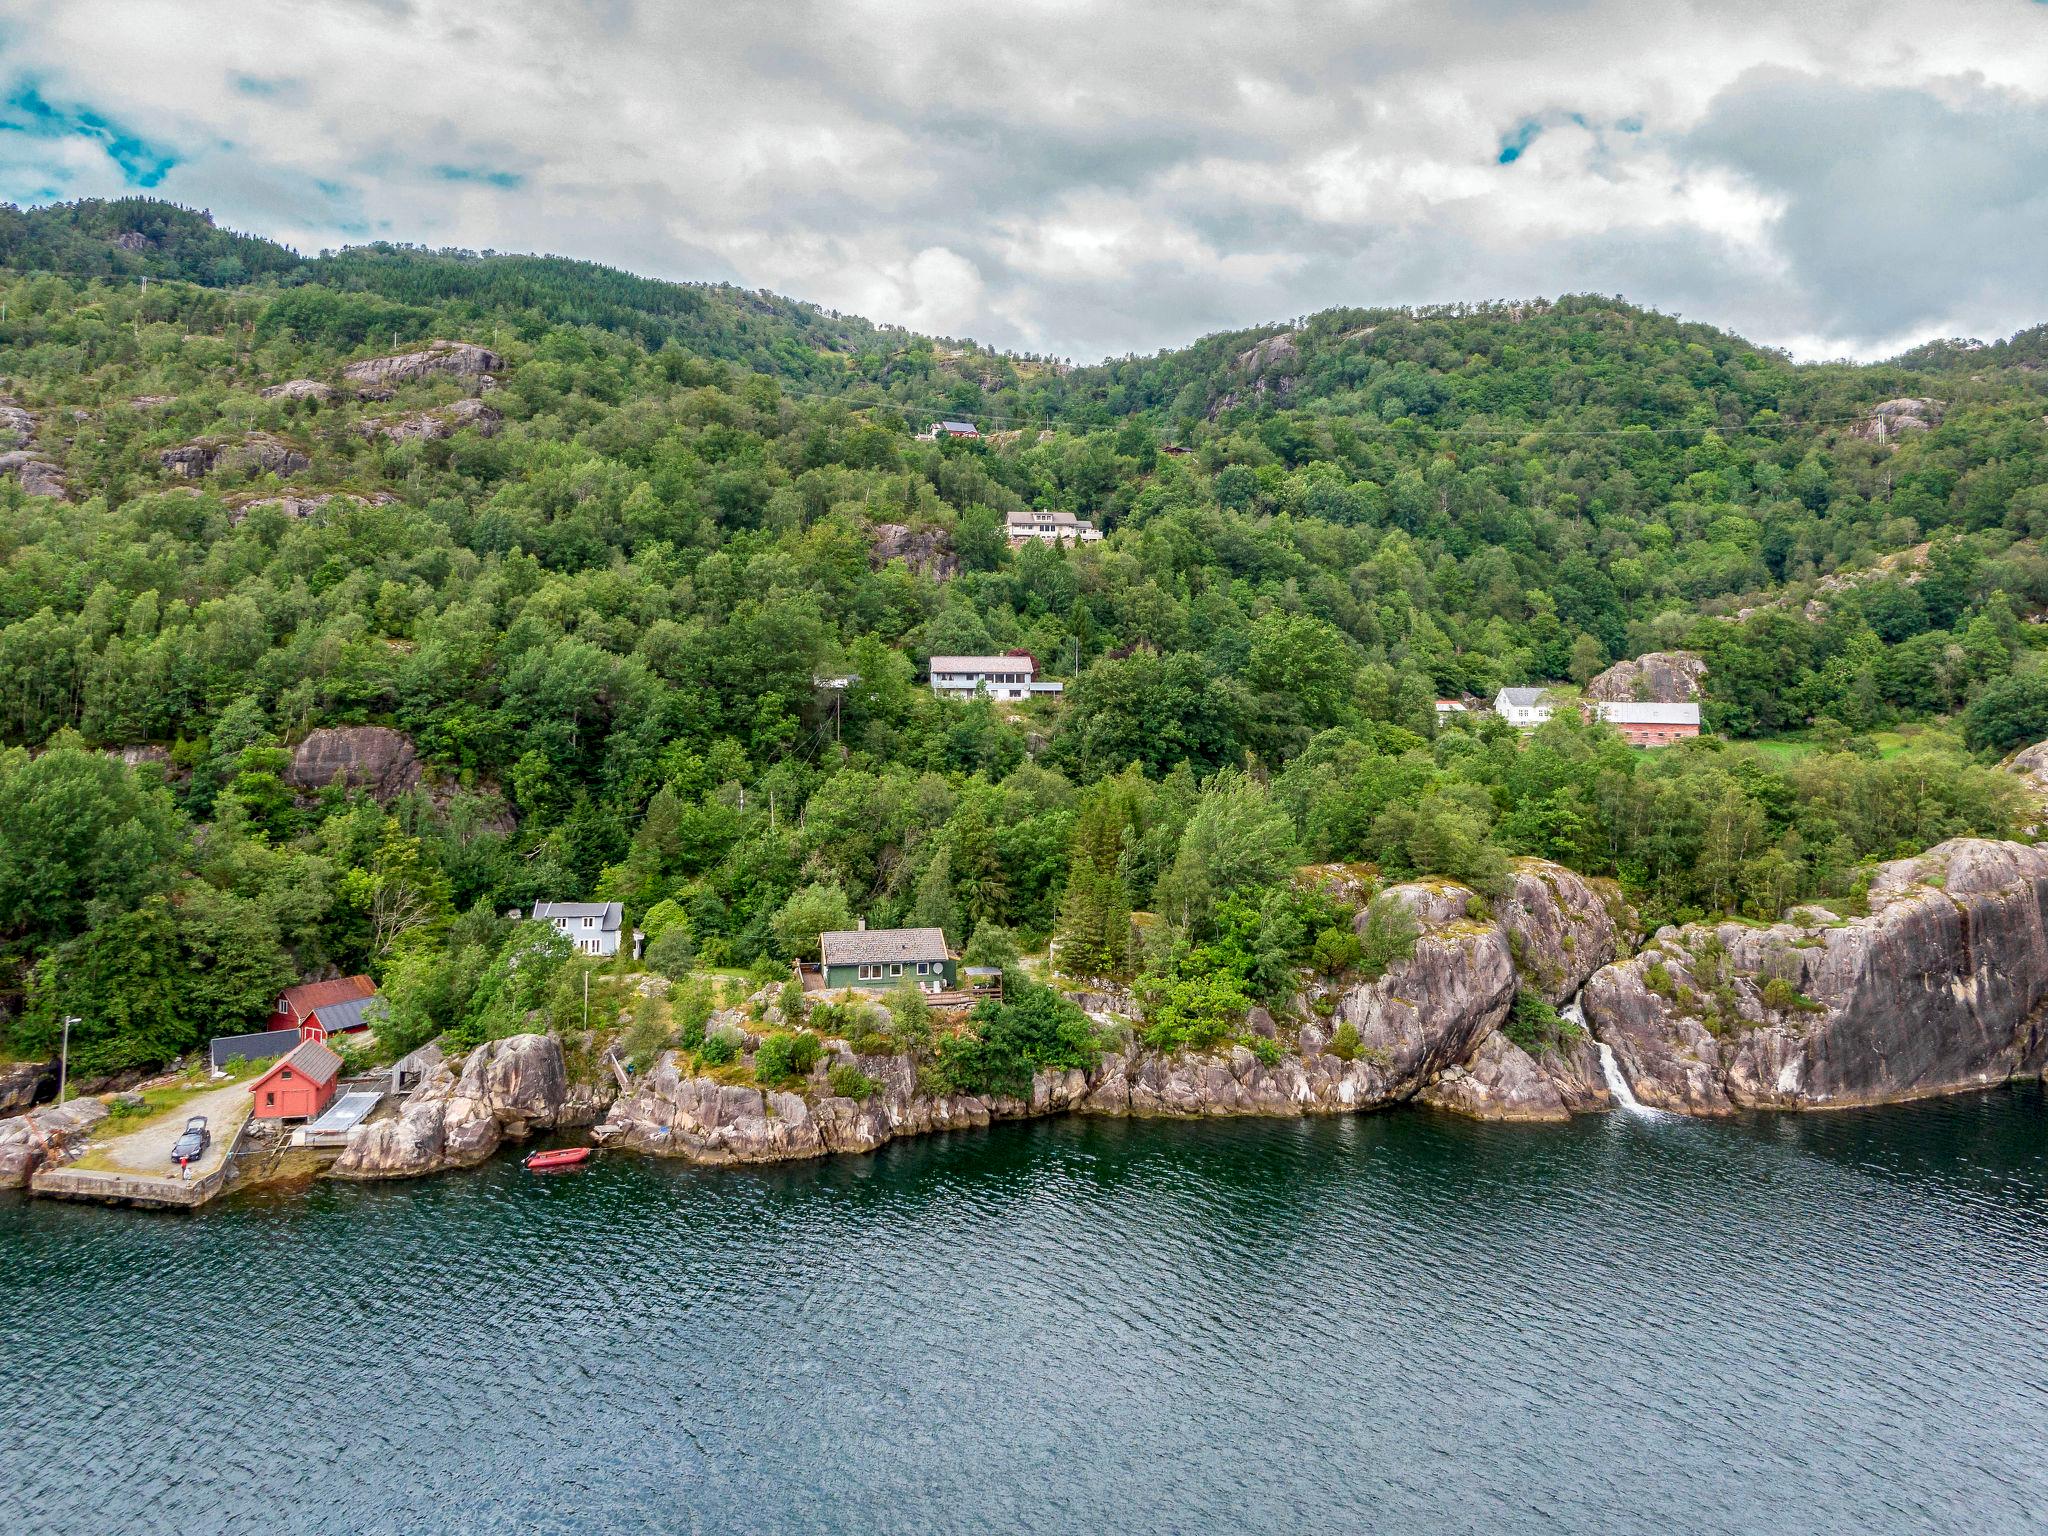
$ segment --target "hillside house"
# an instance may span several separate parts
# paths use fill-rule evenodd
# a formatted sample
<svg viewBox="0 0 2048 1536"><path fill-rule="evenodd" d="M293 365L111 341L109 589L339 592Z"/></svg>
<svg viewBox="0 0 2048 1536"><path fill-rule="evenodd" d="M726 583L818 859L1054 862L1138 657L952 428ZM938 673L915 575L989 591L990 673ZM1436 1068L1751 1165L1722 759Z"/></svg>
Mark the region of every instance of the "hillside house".
<svg viewBox="0 0 2048 1536"><path fill-rule="evenodd" d="M934 993L952 990L958 976L957 959L948 949L943 932L937 928L869 930L864 926L852 931L827 932L820 935L820 968L825 991L851 988L886 991L909 981L921 991Z"/></svg>
<svg viewBox="0 0 2048 1536"><path fill-rule="evenodd" d="M1469 707L1460 699L1436 699L1434 706L1435 714L1440 724L1452 718L1469 714Z"/></svg>
<svg viewBox="0 0 2048 1536"><path fill-rule="evenodd" d="M352 1033L372 1028L382 1010L375 983L368 976L359 975L297 985L282 993L272 1013L267 1033L295 1030L304 1041L323 1041L333 1035Z"/></svg>
<svg viewBox="0 0 2048 1536"><path fill-rule="evenodd" d="M283 1057L251 1084L254 1117L262 1119L309 1119L321 1113L333 1098L343 1059L321 1041L307 1040Z"/></svg>
<svg viewBox="0 0 2048 1536"><path fill-rule="evenodd" d="M933 423L930 430L933 438L978 439L982 436L974 423L957 420L943 420Z"/></svg>
<svg viewBox="0 0 2048 1536"><path fill-rule="evenodd" d="M1640 747L1658 747L1699 736L1701 727L1700 705L1696 702L1599 702L1594 707L1598 717L1615 728L1630 745Z"/></svg>
<svg viewBox="0 0 2048 1536"><path fill-rule="evenodd" d="M1104 536L1089 520L1080 519L1070 512L1035 509L1010 515L1007 520L1008 543L1014 548L1037 542L1057 544L1064 542L1075 544L1100 541Z"/></svg>
<svg viewBox="0 0 2048 1536"><path fill-rule="evenodd" d="M1038 680L1036 660L1026 652L995 656L933 656L929 667L932 692L942 697L970 698L979 694L1002 700L1020 700L1037 695L1057 695L1064 689L1060 682Z"/></svg>
<svg viewBox="0 0 2048 1536"><path fill-rule="evenodd" d="M618 952L623 932L623 905L619 902L544 902L535 903L530 915L532 921L548 923L569 940L578 953L609 958Z"/></svg>
<svg viewBox="0 0 2048 1536"><path fill-rule="evenodd" d="M1540 687L1504 687L1497 693L1493 705L1495 713L1508 723L1521 729L1532 729L1548 721L1554 715L1555 707L1549 698L1547 689Z"/></svg>

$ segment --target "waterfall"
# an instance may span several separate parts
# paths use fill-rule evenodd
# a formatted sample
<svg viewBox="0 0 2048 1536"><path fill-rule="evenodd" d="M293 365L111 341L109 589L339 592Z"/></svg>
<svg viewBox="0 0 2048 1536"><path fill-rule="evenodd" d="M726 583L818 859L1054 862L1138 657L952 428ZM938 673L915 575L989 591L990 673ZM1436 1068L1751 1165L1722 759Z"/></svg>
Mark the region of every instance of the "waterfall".
<svg viewBox="0 0 2048 1536"><path fill-rule="evenodd" d="M1585 1031L1595 1044L1605 1082L1617 1106L1626 1113L1646 1118L1661 1118L1666 1112L1643 1105L1636 1097L1620 1069L1613 1050L1606 1042L1594 1037L1586 1023L1580 1002L1576 998L1560 1010L1560 1016Z"/></svg>

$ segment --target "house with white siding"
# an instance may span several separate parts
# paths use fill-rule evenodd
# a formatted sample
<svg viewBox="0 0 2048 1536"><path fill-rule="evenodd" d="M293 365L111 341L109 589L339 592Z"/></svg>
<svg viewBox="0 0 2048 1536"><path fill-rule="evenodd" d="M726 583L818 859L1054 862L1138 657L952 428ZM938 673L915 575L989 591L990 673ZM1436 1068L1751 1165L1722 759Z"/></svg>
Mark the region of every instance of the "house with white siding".
<svg viewBox="0 0 2048 1536"><path fill-rule="evenodd" d="M1061 682L1038 680L1036 659L1027 653L986 656L933 656L929 667L932 691L942 697L967 698L981 695L1003 700L1021 700L1037 695L1055 695L1064 691Z"/></svg>
<svg viewBox="0 0 2048 1536"><path fill-rule="evenodd" d="M1547 689L1539 687L1503 687L1496 695L1493 704L1494 712L1509 724L1522 729L1532 729L1548 721L1554 715L1555 707L1549 698Z"/></svg>

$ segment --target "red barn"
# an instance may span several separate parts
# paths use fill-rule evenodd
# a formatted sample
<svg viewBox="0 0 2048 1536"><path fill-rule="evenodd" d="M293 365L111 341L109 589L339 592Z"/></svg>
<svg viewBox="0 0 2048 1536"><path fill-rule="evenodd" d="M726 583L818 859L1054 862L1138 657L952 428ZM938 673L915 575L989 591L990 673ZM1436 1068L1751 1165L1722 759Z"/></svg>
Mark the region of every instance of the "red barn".
<svg viewBox="0 0 2048 1536"><path fill-rule="evenodd" d="M283 1057L251 1085L254 1102L253 1115L258 1118L311 1118L322 1112L334 1096L342 1058L322 1042L308 1040Z"/></svg>
<svg viewBox="0 0 2048 1536"><path fill-rule="evenodd" d="M369 977L359 975L326 981L306 983L288 989L281 995L268 1026L271 1031L297 1029L303 1040L323 1041L331 1035L365 1029L370 1021L363 1016L366 1004L377 995L376 985Z"/></svg>

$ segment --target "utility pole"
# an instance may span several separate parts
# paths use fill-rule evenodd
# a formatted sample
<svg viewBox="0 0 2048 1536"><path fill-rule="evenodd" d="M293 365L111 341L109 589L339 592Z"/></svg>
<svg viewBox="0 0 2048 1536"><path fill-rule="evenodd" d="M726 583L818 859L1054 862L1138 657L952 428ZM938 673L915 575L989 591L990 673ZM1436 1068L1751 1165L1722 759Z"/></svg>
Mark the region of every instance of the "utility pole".
<svg viewBox="0 0 2048 1536"><path fill-rule="evenodd" d="M60 1060L60 1088L57 1104L61 1107L65 1101L68 1083L68 1039L72 1025L82 1023L82 1019L76 1016L66 1016L63 1020L63 1030Z"/></svg>

